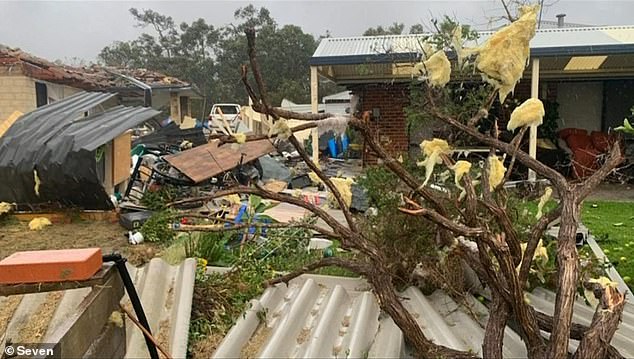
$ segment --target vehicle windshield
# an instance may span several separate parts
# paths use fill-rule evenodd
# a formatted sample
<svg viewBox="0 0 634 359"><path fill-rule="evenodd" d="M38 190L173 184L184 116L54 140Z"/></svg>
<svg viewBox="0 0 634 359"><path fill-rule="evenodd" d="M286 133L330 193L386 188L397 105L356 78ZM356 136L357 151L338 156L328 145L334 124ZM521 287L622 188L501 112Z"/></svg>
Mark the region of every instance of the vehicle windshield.
<svg viewBox="0 0 634 359"><path fill-rule="evenodd" d="M221 113L217 110L220 109L224 115L235 115L239 113L238 110L239 109L235 106L216 106L214 112L214 114L218 114Z"/></svg>

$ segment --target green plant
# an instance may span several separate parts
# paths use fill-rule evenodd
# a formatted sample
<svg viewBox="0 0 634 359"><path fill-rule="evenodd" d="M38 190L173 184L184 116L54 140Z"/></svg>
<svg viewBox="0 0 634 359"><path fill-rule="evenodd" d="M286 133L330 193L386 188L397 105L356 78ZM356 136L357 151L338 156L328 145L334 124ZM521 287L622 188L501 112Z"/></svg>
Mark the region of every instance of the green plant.
<svg viewBox="0 0 634 359"><path fill-rule="evenodd" d="M161 211L166 209L166 204L171 202L176 199L176 189L169 185L165 185L154 191L149 190L144 193L141 199L141 203L149 209L156 211Z"/></svg>
<svg viewBox="0 0 634 359"><path fill-rule="evenodd" d="M173 214L169 211L162 211L160 212L155 212L142 226L140 230L145 240L151 242L164 242L171 241L175 238L175 233L172 228Z"/></svg>

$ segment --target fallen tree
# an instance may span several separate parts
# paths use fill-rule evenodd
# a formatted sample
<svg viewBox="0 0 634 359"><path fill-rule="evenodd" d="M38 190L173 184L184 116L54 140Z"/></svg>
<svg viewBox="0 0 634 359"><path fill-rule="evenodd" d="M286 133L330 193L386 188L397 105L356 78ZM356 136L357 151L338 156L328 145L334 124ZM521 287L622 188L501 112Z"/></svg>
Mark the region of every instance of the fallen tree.
<svg viewBox="0 0 634 359"><path fill-rule="evenodd" d="M389 170L406 186L400 211L430 224L438 233L436 245L463 259L491 291L490 313L481 353L486 358L502 358L504 329L511 318L516 322L530 358L564 358L568 356L568 345L570 337L581 341L573 357L620 357L618 351L609 344L619 323L624 304L624 294L617 291L613 283L603 280L590 283L600 301L590 327L584 327L571 322L576 289L586 278L580 278L578 253L575 244L581 203L593 190L623 160L619 146L615 145L599 170L581 182L573 182L519 149L519 144L530 125L537 125L543 116L539 109L541 102L530 102L513 114L508 127L520 129L511 142L504 142L498 138L497 124L490 133L481 133L476 125L487 116L497 95L502 102L522 75L528 54L528 41L534 36L536 8L525 8L516 21L492 36L487 43L475 51L474 66L492 83L491 94L471 118L460 120L437 104L443 100L442 88L449 80L450 65L443 48L426 55L427 60L421 63L420 69L428 84L425 88L429 109L435 118L460 131L490 148L490 153L478 174L473 163L453 160L451 146L442 139L425 140L421 146L425 159L418 164L426 169L426 178L422 181L377 142L367 124L367 114L343 118L330 114L298 114L270 106L267 100L267 91L257 62L254 29L246 30L251 70L258 92L249 84L247 64L242 67L242 80L255 110L269 117L273 132L269 136L287 138L308 166L331 192L345 217L345 223L341 223L319 207L289 195L275 193L260 187L237 187L221 191L203 199L216 198L231 194L253 194L276 201L289 203L306 209L324 221L331 229L312 228L341 242L341 248L360 252L363 259L326 258L298 269L294 272L270 281L269 285L288 281L302 274L327 266L339 266L364 276L372 287L382 309L391 316L419 357L472 358L474 354L439 345L426 337L414 318L406 309L396 293L394 265L382 244L363 231L334 183L310 157L293 133L308 128L330 127L343 121L360 133L366 144ZM513 222L504 185L515 162L519 162L549 181L559 197L559 205L543 214L526 234L518 232ZM525 299L526 285L535 257L540 255L541 242L548 224L560 216L560 223L556 249L557 291L553 317L536 311ZM455 191L447 193L434 190L427 186L436 165L451 169L455 175ZM234 137L225 135L221 140L228 143L258 140L263 136ZM309 121L304 125L290 129L281 118ZM496 151L511 158L508 169L495 153ZM540 331L551 333L547 340ZM512 68L511 72L502 72L502 68ZM505 48L510 41L515 47ZM196 198L182 201L200 201Z"/></svg>

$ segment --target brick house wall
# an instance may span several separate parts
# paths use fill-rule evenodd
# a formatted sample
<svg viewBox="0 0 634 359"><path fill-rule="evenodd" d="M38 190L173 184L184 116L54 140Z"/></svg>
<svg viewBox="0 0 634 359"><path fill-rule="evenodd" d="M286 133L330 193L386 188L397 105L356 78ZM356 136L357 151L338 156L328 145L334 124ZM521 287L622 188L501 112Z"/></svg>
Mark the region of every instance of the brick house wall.
<svg viewBox="0 0 634 359"><path fill-rule="evenodd" d="M36 108L36 97L35 82L33 79L23 75L5 75L0 73L0 120L3 120L9 117L9 115L15 111L19 111L25 113L32 111Z"/></svg>
<svg viewBox="0 0 634 359"><path fill-rule="evenodd" d="M409 103L409 84L368 84L366 85L360 85L350 88L353 94L359 97L360 101L360 112L368 111L372 112L378 110L380 114L377 118L373 118L369 124L375 139L383 145L387 151L394 155L408 151L408 143L409 143L404 109ZM364 155L364 162L375 162L376 158L370 153L366 152Z"/></svg>

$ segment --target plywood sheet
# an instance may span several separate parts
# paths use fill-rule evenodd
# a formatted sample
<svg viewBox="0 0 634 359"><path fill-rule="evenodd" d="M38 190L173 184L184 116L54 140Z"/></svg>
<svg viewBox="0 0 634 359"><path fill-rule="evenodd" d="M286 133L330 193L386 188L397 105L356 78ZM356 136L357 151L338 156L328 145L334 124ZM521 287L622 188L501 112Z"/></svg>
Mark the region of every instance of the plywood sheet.
<svg viewBox="0 0 634 359"><path fill-rule="evenodd" d="M213 141L205 145L200 146L172 155L166 156L165 159L169 164L197 183L201 182L237 167L240 162L241 156L244 154L243 163L249 162L275 150L270 140L265 139L257 141L248 142L239 146L233 146L230 144L225 144L219 147L219 140Z"/></svg>
<svg viewBox="0 0 634 359"><path fill-rule="evenodd" d="M130 175L131 161L131 132L126 132L113 140L113 171L112 178L115 185L123 182L128 179Z"/></svg>

